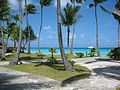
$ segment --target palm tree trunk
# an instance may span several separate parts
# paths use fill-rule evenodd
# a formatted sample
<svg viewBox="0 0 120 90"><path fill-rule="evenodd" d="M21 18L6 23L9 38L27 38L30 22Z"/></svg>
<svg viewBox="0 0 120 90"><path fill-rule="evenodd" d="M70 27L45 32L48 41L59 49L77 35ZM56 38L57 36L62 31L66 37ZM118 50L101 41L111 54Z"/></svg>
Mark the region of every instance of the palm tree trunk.
<svg viewBox="0 0 120 90"><path fill-rule="evenodd" d="M0 28L2 36L2 56L0 60L6 60L5 53L5 47L4 38L4 34L2 28L1 21L0 23Z"/></svg>
<svg viewBox="0 0 120 90"><path fill-rule="evenodd" d="M71 43L71 47L70 54L73 54L73 47L74 41L75 29L76 25L74 21L73 28L72 39ZM74 8L75 6L75 1L74 3Z"/></svg>
<svg viewBox="0 0 120 90"><path fill-rule="evenodd" d="M71 50L70 54L73 54L73 47L74 41L75 29L75 25L74 23L73 30L72 37L71 46Z"/></svg>
<svg viewBox="0 0 120 90"><path fill-rule="evenodd" d="M95 14L96 26L96 49L98 50L97 55L98 56L100 56L99 48L98 37L99 37L98 32L98 22L97 11L97 7L95 5Z"/></svg>
<svg viewBox="0 0 120 90"><path fill-rule="evenodd" d="M19 25L20 29L19 38L18 46L16 54L12 61L10 61L9 65L14 65L18 64L19 61L20 63L20 51L21 47L22 35L22 0L19 0L19 4L20 14L20 18L19 16L20 20Z"/></svg>
<svg viewBox="0 0 120 90"><path fill-rule="evenodd" d="M13 43L13 47L16 48L16 41L14 39Z"/></svg>
<svg viewBox="0 0 120 90"><path fill-rule="evenodd" d="M61 4L60 0L57 0L57 16L58 30L58 36L59 46L61 54L62 59L66 70L68 71L72 71L70 72L74 71L76 70L72 67L72 66L68 61L65 54L63 46L62 34L61 27L61 15L60 17L61 9Z"/></svg>
<svg viewBox="0 0 120 90"><path fill-rule="evenodd" d="M31 53L30 50L30 32L28 20L28 16L27 7L26 9L26 13L25 11L26 15L26 20L27 24L28 36L27 40L28 42L27 49L28 49L27 53L30 54ZM27 0L25 0L25 7L27 4Z"/></svg>
<svg viewBox="0 0 120 90"><path fill-rule="evenodd" d="M41 54L40 47L40 35L42 30L43 18L43 6L41 6L41 23L39 32L38 41L38 50L39 54Z"/></svg>
<svg viewBox="0 0 120 90"><path fill-rule="evenodd" d="M28 45L27 49L28 49L27 53L30 54L31 53L30 50L30 32L28 20L28 14L26 14L26 19L28 32L28 37L27 42L28 40Z"/></svg>
<svg viewBox="0 0 120 90"><path fill-rule="evenodd" d="M70 35L70 25L68 25L68 32L67 30L68 33L67 42L68 54L70 54L70 43L69 45L70 39L69 41Z"/></svg>
<svg viewBox="0 0 120 90"><path fill-rule="evenodd" d="M118 29L118 46L120 49L120 22L119 20Z"/></svg>

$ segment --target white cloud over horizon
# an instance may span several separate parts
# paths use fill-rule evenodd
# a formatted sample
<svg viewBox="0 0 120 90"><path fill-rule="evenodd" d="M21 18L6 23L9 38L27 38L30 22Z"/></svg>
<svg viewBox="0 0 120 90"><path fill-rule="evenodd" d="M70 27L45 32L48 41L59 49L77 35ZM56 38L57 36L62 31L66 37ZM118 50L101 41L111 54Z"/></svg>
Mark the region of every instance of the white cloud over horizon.
<svg viewBox="0 0 120 90"><path fill-rule="evenodd" d="M51 28L51 26L49 25L47 25L42 28L45 30L50 30Z"/></svg>

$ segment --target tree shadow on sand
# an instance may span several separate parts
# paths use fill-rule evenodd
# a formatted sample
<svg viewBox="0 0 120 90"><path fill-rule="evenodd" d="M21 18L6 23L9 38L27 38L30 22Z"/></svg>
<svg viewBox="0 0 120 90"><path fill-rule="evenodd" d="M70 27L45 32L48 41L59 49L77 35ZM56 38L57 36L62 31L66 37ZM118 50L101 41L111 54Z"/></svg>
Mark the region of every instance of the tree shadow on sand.
<svg viewBox="0 0 120 90"><path fill-rule="evenodd" d="M11 83L11 80L13 80L21 77L22 76L24 75L12 75L4 74L0 74L0 90L31 90L35 89L33 90L39 89L37 90L44 89L51 88L51 85L47 83L43 82L44 83L39 82L39 83L28 82L24 83L22 82L16 83L18 82Z"/></svg>
<svg viewBox="0 0 120 90"><path fill-rule="evenodd" d="M97 75L101 75L107 78L112 78L113 79L120 80L120 66L108 66L110 67L97 68L93 69L93 73L94 71Z"/></svg>

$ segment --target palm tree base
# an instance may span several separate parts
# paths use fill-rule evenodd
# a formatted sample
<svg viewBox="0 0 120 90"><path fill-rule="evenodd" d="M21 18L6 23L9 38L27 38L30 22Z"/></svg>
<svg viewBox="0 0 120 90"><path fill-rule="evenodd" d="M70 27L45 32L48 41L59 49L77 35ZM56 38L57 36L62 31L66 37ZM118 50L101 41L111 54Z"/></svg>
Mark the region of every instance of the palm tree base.
<svg viewBox="0 0 120 90"><path fill-rule="evenodd" d="M1 60L2 62L2 60L6 60L6 58L5 57L1 57L0 61Z"/></svg>
<svg viewBox="0 0 120 90"><path fill-rule="evenodd" d="M21 64L23 63L17 59L19 58L15 57L12 61L9 62L10 67L11 66Z"/></svg>

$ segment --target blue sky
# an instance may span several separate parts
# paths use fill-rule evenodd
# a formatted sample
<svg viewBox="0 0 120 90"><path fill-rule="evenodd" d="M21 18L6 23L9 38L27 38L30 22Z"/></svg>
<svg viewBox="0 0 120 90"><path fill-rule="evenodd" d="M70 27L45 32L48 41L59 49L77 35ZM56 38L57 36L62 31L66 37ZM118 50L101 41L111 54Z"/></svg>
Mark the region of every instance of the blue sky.
<svg viewBox="0 0 120 90"><path fill-rule="evenodd" d="M79 12L84 17L80 19L76 26L76 30L74 43L74 47L82 47L95 46L95 21L94 12L94 8L91 9L87 6L93 1L91 0L86 0L86 1L82 6ZM56 5L54 0L53 3L50 7L46 7L44 8L43 23L43 27L41 35L41 47L58 47L58 43L57 28L57 22ZM99 46L102 47L117 47L117 29L118 23L114 18L113 16L108 14L104 12L98 7L98 11L99 29ZM36 35L38 35L40 24L40 14L35 14L37 15L29 15L29 23L32 27ZM114 6L115 4L115 0L109 0L101 5L105 6L104 7L111 11L113 11L115 10ZM65 48L67 44L67 27L64 27L63 25L62 29L64 45ZM11 5L12 5L12 8L16 9L18 8L17 1L18 0L9 0ZM34 1L34 4L36 4L38 10L36 11L40 13L40 9L39 0L28 0L29 2L29 3ZM31 42L31 47L37 47L37 40ZM68 0L61 0L62 2L62 7L64 7L67 1ZM25 18L24 16L23 25L23 29L25 28L26 24ZM71 34L72 32L73 27L71 25ZM24 5L24 2L23 3Z"/></svg>

